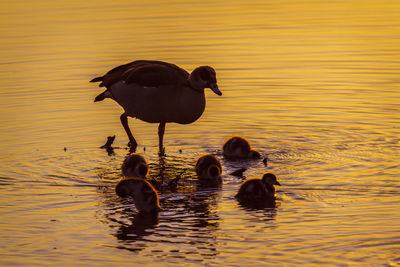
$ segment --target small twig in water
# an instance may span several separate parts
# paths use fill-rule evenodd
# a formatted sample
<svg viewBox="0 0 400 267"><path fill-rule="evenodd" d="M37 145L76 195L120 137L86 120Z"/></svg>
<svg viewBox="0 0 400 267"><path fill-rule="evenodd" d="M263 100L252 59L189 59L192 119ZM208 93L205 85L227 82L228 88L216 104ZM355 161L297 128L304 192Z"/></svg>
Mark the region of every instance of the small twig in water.
<svg viewBox="0 0 400 267"><path fill-rule="evenodd" d="M239 177L243 177L243 173L248 169L242 168L240 169L239 169L235 171L230 174L231 175Z"/></svg>

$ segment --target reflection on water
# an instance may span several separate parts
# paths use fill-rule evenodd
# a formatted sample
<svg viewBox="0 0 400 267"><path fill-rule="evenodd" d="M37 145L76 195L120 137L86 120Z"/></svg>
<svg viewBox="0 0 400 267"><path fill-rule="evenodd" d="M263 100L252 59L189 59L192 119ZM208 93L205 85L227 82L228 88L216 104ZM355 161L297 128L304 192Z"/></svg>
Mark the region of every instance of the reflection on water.
<svg viewBox="0 0 400 267"><path fill-rule="evenodd" d="M163 242L185 246L192 245L197 247L173 252L186 254L199 258L195 261L202 262L204 256L210 257L217 254L215 246L216 232L219 228L218 203L220 201L221 187L217 186L207 186L200 184L194 173L194 163L183 160L184 156L160 156L155 163L150 163L150 172L148 178L151 183L155 185L160 195L160 203L163 210L159 213L143 213L137 212L131 198L116 199L113 192L114 184L110 184L103 190L99 190L100 195L104 197L105 206L102 212L102 222L110 226L119 242L116 248L137 252L149 249L151 253L156 252L161 255L168 256L168 252L161 249L154 250L154 246L146 245L146 242ZM108 172L107 168L100 171L103 180L105 180ZM186 239L179 236L175 231L185 232ZM173 187L171 181L176 181Z"/></svg>
<svg viewBox="0 0 400 267"><path fill-rule="evenodd" d="M89 2L52 1L3 3L0 24L0 134L0 248L2 265L77 265L86 262L90 265L116 264L122 266L135 264L192 265L312 265L376 265L395 266L399 264L399 188L400 40L399 1L230 1L171 1L129 2L116 0ZM119 120L122 109L111 100L95 104L92 99L102 91L88 81L112 67L137 59L156 59L174 63L190 72L195 66L209 65L216 69L219 86L224 93L220 98L206 91L207 106L200 120L188 125L168 124L164 138L166 157L158 157L157 125L133 119L129 121L139 145L137 152L143 154L150 166L149 178L159 190L162 210L157 217L144 217L137 212L132 201L115 196L114 187L121 177L120 166L127 154L127 138ZM265 172L275 173L282 185L278 188L275 206L259 210L241 206L234 197L243 179L260 176ZM198 184L193 168L197 158L206 153L216 154L223 164L223 184L219 187L205 187ZM245 136L267 161L228 161L221 156L222 143L233 135ZM112 150L101 149L108 136L115 136ZM242 168L241 175L231 175Z"/></svg>

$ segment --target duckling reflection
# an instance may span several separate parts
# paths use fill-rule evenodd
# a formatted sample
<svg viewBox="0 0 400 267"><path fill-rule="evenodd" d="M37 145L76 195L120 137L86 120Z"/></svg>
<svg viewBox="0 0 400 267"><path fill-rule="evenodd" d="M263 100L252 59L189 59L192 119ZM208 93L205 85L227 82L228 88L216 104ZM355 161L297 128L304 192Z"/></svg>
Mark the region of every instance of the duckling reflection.
<svg viewBox="0 0 400 267"><path fill-rule="evenodd" d="M223 148L223 154L225 158L230 159L258 159L261 157L260 153L253 149L251 147L248 141L242 137L239 136L235 136L230 138L224 143Z"/></svg>
<svg viewBox="0 0 400 267"><path fill-rule="evenodd" d="M129 224L119 221L120 226L115 236L120 240L140 240L142 237L147 236L152 234L151 229L154 229L159 222L159 218L158 213L148 213L140 212L135 214L133 218L131 219L131 223ZM136 250L142 250L137 248Z"/></svg>
<svg viewBox="0 0 400 267"><path fill-rule="evenodd" d="M256 208L275 207L275 190L274 185L281 185L277 180L275 175L271 173L267 173L263 175L262 179L256 178L250 178L243 182L239 189L239 190L235 197L236 197L240 204L247 207Z"/></svg>
<svg viewBox="0 0 400 267"><path fill-rule="evenodd" d="M196 250L197 255L213 257L219 253L214 241L221 226L218 206L221 201L221 190L213 188L198 189L197 184L198 179L193 169L194 160L183 155L165 157L159 161L148 161L150 167L148 176L158 181L164 180L162 184L167 185L177 177L181 177L176 191L165 187L161 190L157 190L160 205L162 208L162 212L138 212L130 207L131 198L118 198L110 187L108 191L98 191L104 200L100 203L106 207L99 213L97 218L108 225L112 233L119 241L118 249L133 251L140 251L149 249L153 240L175 243L181 247L186 247L188 240ZM168 255L169 251L163 251L159 252ZM137 181L145 179L136 176ZM117 177L119 173L114 173L113 178ZM187 237L182 239L182 233ZM118 169L117 164L113 169Z"/></svg>
<svg viewBox="0 0 400 267"><path fill-rule="evenodd" d="M157 212L161 210L158 193L150 183L144 179L139 177L126 177L120 181L117 185L115 189L117 195L121 197L127 197L129 196L133 198L136 207L139 212Z"/></svg>
<svg viewBox="0 0 400 267"><path fill-rule="evenodd" d="M149 167L144 157L138 154L132 154L128 156L127 156L124 161L121 167L121 170L124 177L137 177L146 178L146 177L148 173Z"/></svg>
<svg viewBox="0 0 400 267"><path fill-rule="evenodd" d="M199 184L203 186L217 186L221 184L222 182L221 174L222 172L222 166L219 160L214 156L210 154L205 154L198 159L195 165L195 172L197 173L199 180Z"/></svg>

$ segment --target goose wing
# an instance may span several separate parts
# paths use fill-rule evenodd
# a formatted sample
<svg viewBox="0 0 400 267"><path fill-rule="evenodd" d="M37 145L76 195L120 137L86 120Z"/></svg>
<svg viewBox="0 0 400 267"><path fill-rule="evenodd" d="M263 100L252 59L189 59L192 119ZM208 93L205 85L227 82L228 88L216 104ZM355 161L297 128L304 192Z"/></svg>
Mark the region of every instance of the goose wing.
<svg viewBox="0 0 400 267"><path fill-rule="evenodd" d="M124 81L128 84L133 83L146 87L155 87L163 85L172 85L184 83L189 77L189 73L181 68L173 64L160 61L140 60L115 67L104 75L93 79L91 82L97 82L101 81L100 87L108 87L117 82Z"/></svg>

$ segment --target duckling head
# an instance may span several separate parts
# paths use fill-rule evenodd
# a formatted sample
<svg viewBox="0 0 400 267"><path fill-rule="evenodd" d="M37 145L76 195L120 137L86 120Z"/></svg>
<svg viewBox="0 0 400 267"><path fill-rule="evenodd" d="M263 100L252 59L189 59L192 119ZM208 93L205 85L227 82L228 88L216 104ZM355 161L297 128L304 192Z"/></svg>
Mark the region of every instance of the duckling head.
<svg viewBox="0 0 400 267"><path fill-rule="evenodd" d="M130 154L124 161L121 168L123 176L128 177L140 177L145 178L148 173L149 168L148 165L145 160L144 157L138 154Z"/></svg>
<svg viewBox="0 0 400 267"><path fill-rule="evenodd" d="M208 167L207 172L208 177L210 177L212 179L218 179L220 177L221 171L221 170L217 165L213 164Z"/></svg>
<svg viewBox="0 0 400 267"><path fill-rule="evenodd" d="M251 149L249 153L249 156L248 157L252 159L257 159L261 158L261 154L257 151L253 149Z"/></svg>
<svg viewBox="0 0 400 267"><path fill-rule="evenodd" d="M279 186L281 185L277 180L276 176L274 174L270 173L265 173L262 178L263 183L267 185L279 185Z"/></svg>
<svg viewBox="0 0 400 267"><path fill-rule="evenodd" d="M121 197L127 197L129 196L133 198L135 205L139 212L156 212L161 210L158 193L150 183L144 179L139 177L128 177L121 180L117 185L115 189L116 194Z"/></svg>
<svg viewBox="0 0 400 267"><path fill-rule="evenodd" d="M197 68L192 71L189 77L189 82L190 86L196 90L201 91L205 88L209 88L215 93L221 97L222 93L219 89L217 83L215 70L212 67L208 66L202 66Z"/></svg>
<svg viewBox="0 0 400 267"><path fill-rule="evenodd" d="M201 156L197 161L195 166L195 170L200 179L211 180L217 180L220 178L222 170L222 166L219 160L214 156L210 154L208 154Z"/></svg>

